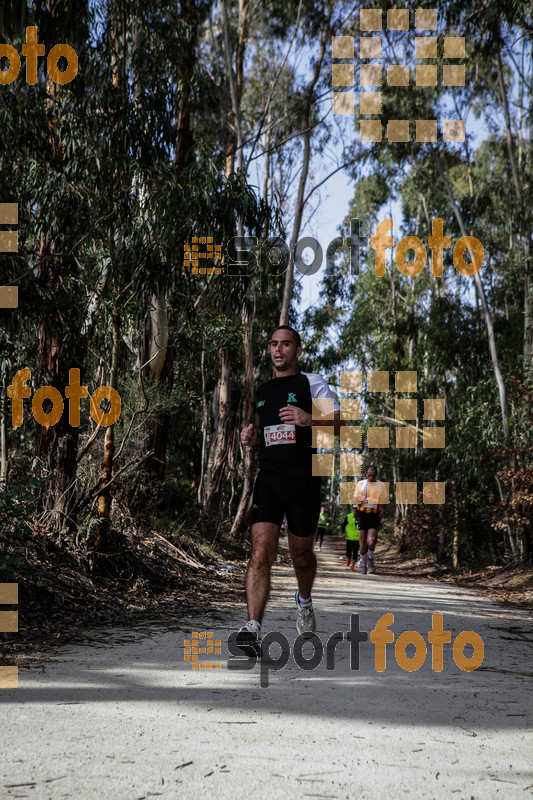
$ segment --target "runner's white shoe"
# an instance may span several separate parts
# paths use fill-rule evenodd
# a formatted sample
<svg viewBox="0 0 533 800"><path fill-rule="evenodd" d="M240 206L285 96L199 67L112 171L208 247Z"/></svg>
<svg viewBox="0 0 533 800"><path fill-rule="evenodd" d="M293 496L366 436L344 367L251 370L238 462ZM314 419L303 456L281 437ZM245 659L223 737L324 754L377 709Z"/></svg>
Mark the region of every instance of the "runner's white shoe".
<svg viewBox="0 0 533 800"><path fill-rule="evenodd" d="M249 622L238 631L235 641L236 646L249 656L255 656L261 658L262 656L261 636L257 627L250 622Z"/></svg>
<svg viewBox="0 0 533 800"><path fill-rule="evenodd" d="M295 598L295 602L298 609L298 612L296 624L298 632L301 635L305 638L310 638L314 633L316 629L316 621L312 604L312 602L306 605L300 605L299 600L299 591L296 589Z"/></svg>

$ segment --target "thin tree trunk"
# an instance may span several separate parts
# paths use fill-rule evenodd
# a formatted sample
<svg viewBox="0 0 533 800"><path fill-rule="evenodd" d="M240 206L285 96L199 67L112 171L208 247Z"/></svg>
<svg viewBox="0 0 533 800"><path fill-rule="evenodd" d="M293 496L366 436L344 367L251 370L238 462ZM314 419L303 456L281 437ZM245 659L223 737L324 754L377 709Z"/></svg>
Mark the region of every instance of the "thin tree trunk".
<svg viewBox="0 0 533 800"><path fill-rule="evenodd" d="M517 549L513 537L512 530L511 526L508 521L508 514L509 513L505 512L506 518L506 527L508 535L509 543L513 557L517 557L516 556ZM496 473L495 477L501 502L503 506L504 500L504 493L502 485L499 477Z"/></svg>
<svg viewBox="0 0 533 800"><path fill-rule="evenodd" d="M185 172L194 159L194 138L192 126L191 99L191 89L196 62L196 52L198 37L198 12L196 0L185 0L181 5L180 18L189 34L180 52L177 81L178 88L175 100L176 106L176 142L174 164L179 173ZM143 336L143 346L141 350L141 364L146 364L145 374L157 382L163 391L170 392L174 373L173 348L168 344L172 337L168 321L165 294L160 292L152 297L150 309L150 337ZM146 439L146 452L153 454L145 461L144 470L159 481L163 481L166 475L169 415L165 410L152 412L148 421L149 433Z"/></svg>
<svg viewBox="0 0 533 800"><path fill-rule="evenodd" d="M459 565L459 516L457 496L455 483L452 479L451 483L452 493L453 515L454 522L452 548L452 563L454 569L458 569Z"/></svg>
<svg viewBox="0 0 533 800"><path fill-rule="evenodd" d="M97 527L93 546L93 550L100 553L105 552L116 545L116 541L111 541L111 508L112 502L111 489L105 487L112 477L114 464L115 442L115 426L111 425L106 428L104 444L104 456L101 483L101 489L97 497L99 523ZM108 386L116 390L118 375L118 364L121 341L121 322L118 310L114 303L113 316L113 342L110 377Z"/></svg>
<svg viewBox="0 0 533 800"><path fill-rule="evenodd" d="M500 367L493 324L492 317L485 294L484 288L478 273L474 275L475 285L482 305L487 333L490 355L494 374L499 394L502 423L502 430L504 439L508 438L508 410L506 389ZM466 238L467 234L462 215L457 205L449 182L442 168L439 156L432 150L435 163L446 188L454 214L458 223L462 236Z"/></svg>
<svg viewBox="0 0 533 800"><path fill-rule="evenodd" d="M201 462L200 476L197 495L197 500L200 505L204 491L205 474L207 455L207 435L209 420L206 391L205 368L205 350L203 347L201 355L202 400L202 439Z"/></svg>
<svg viewBox="0 0 533 800"><path fill-rule="evenodd" d="M232 125L230 119L229 136L230 146L226 163L226 177L230 177L235 167L235 155L239 174L243 172L243 146L240 114L243 85L243 76L247 29L247 20L248 0L239 0L239 14L237 30L237 42L235 58L235 75L233 70L226 0L220 0L220 11L223 31L224 51L232 114ZM253 413L254 399L252 332L253 322L253 314L251 310L251 301L252 289L249 283L241 314L243 335L244 371L244 379L243 420L250 420ZM241 496L231 531L233 537L246 526L253 483L253 453L250 448L244 448L243 485ZM244 233L242 216L238 218L237 235L241 238ZM228 444L221 438L218 448L227 451ZM219 390L218 396L219 404L219 413L222 413L222 396ZM229 441L230 428L228 424L226 436ZM215 451L214 466L219 457ZM208 497L207 506L211 505Z"/></svg>
<svg viewBox="0 0 533 800"><path fill-rule="evenodd" d="M1 404L0 427L0 449L1 453L0 470L0 491L7 491L9 467L8 445L7 426L7 410L6 387L7 382L6 378L5 361L2 365L2 393Z"/></svg>
<svg viewBox="0 0 533 800"><path fill-rule="evenodd" d="M208 514L213 512L218 504L221 485L227 453L231 418L231 364L227 349L221 349L219 356L219 378L217 388L217 399L218 413L216 417L215 430L209 456L204 504L204 513Z"/></svg>
<svg viewBox="0 0 533 800"><path fill-rule="evenodd" d="M524 256L524 265L523 269L524 281L524 317L523 340L523 351L524 365L526 369L530 367L533 353L533 313L530 286L531 282L530 275L530 240L529 223L527 223L527 217L524 213L523 191L519 168L515 152L507 94L504 81L501 51L498 46L497 51L497 66L498 86L504 114L506 141L510 167L516 196L519 206L518 224L523 228L523 222L526 221L526 228L521 231L520 238Z"/></svg>
<svg viewBox="0 0 533 800"><path fill-rule="evenodd" d="M307 100L305 120L305 129L303 133L304 144L302 166L295 209L295 213L292 232L288 265L285 279L279 325L288 325L294 283L294 263L295 249L300 233L305 202L305 189L308 176L311 153L311 139L313 134L312 115L315 88L319 78L326 48L326 38L323 32L318 56L311 79L306 89L306 96Z"/></svg>
<svg viewBox="0 0 533 800"><path fill-rule="evenodd" d="M183 45L181 52L181 58L179 92L177 99L177 115L175 165L180 170L191 162L194 141L191 123L191 79L194 72L196 62L197 30L196 18L197 12L195 0L184 0L181 5L182 9L182 17L189 28L191 35Z"/></svg>
<svg viewBox="0 0 533 800"><path fill-rule="evenodd" d="M226 177L232 175L235 169L235 155L237 159L237 171L241 173L243 165L243 153L242 130L240 122L240 104L242 93L246 27L247 0L239 0L239 11L238 34L236 61L236 78L234 75L232 61L227 5L226 0L220 0L219 7L222 26L227 77L230 94L230 105L231 111L229 123L229 132L226 162Z"/></svg>
<svg viewBox="0 0 533 800"><path fill-rule="evenodd" d="M55 426L37 426L33 474L44 475L53 479L53 484L37 491L37 509L49 516L48 524L51 531L59 533L64 527L71 531L75 523L72 513L75 503L78 442L79 435L78 428L69 426L69 413L65 411ZM38 385L50 384L64 396L65 386L69 383L68 364L70 359L70 366L83 363L86 347L86 338L78 337L73 352L68 353L63 349L64 332L62 319L50 310L50 305L46 298L51 288L59 289L65 273L70 271L70 263L64 264L61 256L55 256L55 250L59 237L53 244L42 234L39 244L37 279L38 290L42 298L42 314L39 328L37 381ZM53 131L53 127L56 120L53 104L57 88L48 74L46 80L47 97L46 105L49 116L48 133L50 151L56 152ZM47 8L53 17L55 12L50 0ZM51 405L45 402L45 407Z"/></svg>
<svg viewBox="0 0 533 800"><path fill-rule="evenodd" d="M254 421L253 416L255 402L255 389L253 373L252 326L253 317L246 302L242 312L243 334L244 339L243 344L245 364L244 377L243 419L246 426ZM253 479L255 463L255 450L251 447L244 447L243 470L243 488L237 511L231 531L233 537L247 527L253 488Z"/></svg>

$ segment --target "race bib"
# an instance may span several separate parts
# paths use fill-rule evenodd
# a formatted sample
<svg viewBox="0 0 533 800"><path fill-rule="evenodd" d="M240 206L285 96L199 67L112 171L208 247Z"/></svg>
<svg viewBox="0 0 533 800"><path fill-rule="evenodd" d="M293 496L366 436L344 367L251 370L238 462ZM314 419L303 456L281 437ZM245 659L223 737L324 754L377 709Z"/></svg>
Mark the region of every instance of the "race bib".
<svg viewBox="0 0 533 800"><path fill-rule="evenodd" d="M295 425L285 424L280 424L278 425L265 426L264 431L265 443L267 447L272 445L281 444L296 444L296 434Z"/></svg>

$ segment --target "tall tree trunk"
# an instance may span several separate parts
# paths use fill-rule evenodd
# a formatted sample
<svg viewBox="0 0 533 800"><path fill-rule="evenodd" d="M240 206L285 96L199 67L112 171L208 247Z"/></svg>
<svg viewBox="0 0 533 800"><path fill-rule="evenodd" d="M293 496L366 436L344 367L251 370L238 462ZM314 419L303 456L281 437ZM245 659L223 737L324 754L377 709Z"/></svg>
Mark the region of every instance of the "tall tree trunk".
<svg viewBox="0 0 533 800"><path fill-rule="evenodd" d="M189 35L181 50L177 71L176 116L176 143L174 164L177 172L185 172L194 159L194 140L191 122L191 90L196 62L196 53L198 37L198 11L195 0L185 0L181 5L180 18ZM169 327L165 295L161 292L152 297L150 313L150 338L147 351L143 352L141 364L148 362L147 374L160 385L163 392L170 393L174 374L173 347L169 346L171 331ZM144 469L159 481L164 481L166 474L169 416L168 412L163 410L152 413L149 421L150 431L146 441L146 451L154 453L146 461Z"/></svg>
<svg viewBox="0 0 533 800"><path fill-rule="evenodd" d="M237 40L234 72L230 36L227 4L225 0L220 0L219 6L223 32L224 52L230 99L231 114L228 127L228 143L226 166L226 178L230 177L235 169L235 160L237 171L241 174L243 169L243 146L240 113L243 85L243 75L247 28L248 0L239 0L239 14L237 28ZM213 499L219 492L224 463L221 459L222 453L227 453L231 433L229 379L230 362L223 357L217 397L219 407L215 448L208 477L208 491L206 495L206 511L213 508ZM253 317L250 298L253 290L249 284L241 313L243 336L243 346L245 369L244 380L243 419L250 419L253 413L254 399L252 333ZM243 489L230 535L235 535L245 527L252 489L253 453L247 452L251 448L245 448ZM244 233L242 216L237 221L237 236L242 237ZM217 465L220 465L220 478L216 477ZM221 391L227 382L227 387L225 396ZM228 371L228 381L224 379L224 371Z"/></svg>
<svg viewBox="0 0 533 800"><path fill-rule="evenodd" d="M38 493L37 510L48 514L48 524L51 531L58 533L63 529L72 530L75 523L72 513L75 503L75 494L79 429L70 426L68 410L65 405L61 419L53 426L37 425L35 455L33 466L34 474L51 477L53 481L52 485ZM86 342L83 336L76 340L76 352L65 352L63 320L52 308L49 299L51 287L58 287L62 280L63 270L59 258L52 255L49 244L42 237L40 247L40 255L37 279L43 301L44 314L39 328L38 347L38 365L36 379L36 384L53 386L65 398L65 388L69 382L69 369L83 363ZM48 413L51 408L51 402L46 400L42 407Z"/></svg>
<svg viewBox="0 0 533 800"><path fill-rule="evenodd" d="M2 394L0 402L1 403L0 416L0 455L1 459L0 464L0 491L4 492L7 491L9 467L8 445L7 426L7 381L6 364L4 360L2 363L2 377L1 388Z"/></svg>
<svg viewBox="0 0 533 800"><path fill-rule="evenodd" d="M533 355L533 299L531 291L531 271L530 266L531 236L529 218L529 213L525 214L521 177L515 151L507 94L504 81L502 60L500 47L497 47L497 65L498 87L504 113L506 140L509 161L515 193L519 206L518 224L521 229L520 238L524 261L523 269L524 307L523 350L524 368L528 371L532 366L531 362Z"/></svg>
<svg viewBox="0 0 533 800"><path fill-rule="evenodd" d="M150 378L161 386L165 391L171 389L174 370L171 349L169 345L170 332L165 297L161 294L152 297L150 313L150 327L147 342L148 349L143 355L143 361L146 365L143 371L145 377ZM152 413L149 420L150 429L146 445L146 451L154 453L145 462L145 471L161 481L166 477L166 452L168 439L169 413L163 409Z"/></svg>
<svg viewBox="0 0 533 800"><path fill-rule="evenodd" d="M226 154L226 177L232 175L235 170L235 155L237 159L237 171L241 172L243 167L243 153L242 130L240 122L240 107L243 84L243 72L246 37L248 0L239 0L239 9L238 32L235 75L233 68L227 5L226 0L220 0L219 6L223 35L224 53L230 97L229 96L230 114L228 122L228 144Z"/></svg>
<svg viewBox="0 0 533 800"><path fill-rule="evenodd" d="M205 472L206 468L207 454L207 440L209 420L205 372L205 350L203 347L201 355L202 400L202 439L201 460L200 477L198 485L197 499L199 504L201 504L204 491Z"/></svg>
<svg viewBox="0 0 533 800"><path fill-rule="evenodd" d="M508 438L508 409L506 389L500 366L492 318L483 285L478 272L474 276L475 285L482 305L489 346L489 350L494 374L499 394L500 407L502 420L502 430L504 439ZM432 149L433 157L439 173L443 181L456 219L463 237L467 236L463 218L455 200L450 183L443 170L438 154Z"/></svg>
<svg viewBox="0 0 533 800"><path fill-rule="evenodd" d="M197 17L196 0L183 0L181 7L181 16L191 33L181 50L181 57L178 78L178 94L176 99L177 111L175 164L176 168L181 170L191 162L194 142L191 124L191 88L196 61L196 52L198 32L197 27Z"/></svg>
<svg viewBox="0 0 533 800"><path fill-rule="evenodd" d="M99 521L94 539L93 550L100 553L114 549L116 542L112 537L111 528L111 510L112 500L110 488L106 488L106 484L111 480L113 472L115 447L115 426L111 425L106 428L104 444L104 456L100 490L97 497ZM111 388L116 389L118 380L118 367L121 342L121 325L120 314L114 301L113 314L113 340L110 379L108 384Z"/></svg>
<svg viewBox="0 0 533 800"><path fill-rule="evenodd" d="M243 418L245 425L255 422L253 418L255 403L255 389L253 371L252 326L253 318L246 303L242 313L243 332L244 340L243 344L245 364L244 385ZM253 487L255 460L255 450L251 447L244 447L243 470L243 488L238 508L231 531L233 537L246 528L249 523L249 516Z"/></svg>
<svg viewBox="0 0 533 800"><path fill-rule="evenodd" d="M305 126L303 133L303 156L292 232L288 265L285 279L279 325L288 325L294 282L294 265L295 249L300 233L305 202L305 189L308 176L311 152L311 141L313 133L312 116L315 99L315 90L320 74L326 47L326 35L324 30L321 37L320 49L311 79L306 89Z"/></svg>
<svg viewBox="0 0 533 800"><path fill-rule="evenodd" d="M454 480L451 481L452 494L453 516L453 530L452 553L452 563L454 569L458 569L459 565L459 516L458 503L456 489Z"/></svg>
<svg viewBox="0 0 533 800"><path fill-rule="evenodd" d="M219 378L217 388L216 404L218 409L215 421L215 429L209 455L204 502L204 514L213 513L218 506L220 492L228 446L231 417L231 364L228 351L224 348L219 353Z"/></svg>
<svg viewBox="0 0 533 800"><path fill-rule="evenodd" d="M64 397L65 386L69 383L69 368L83 365L87 344L86 338L82 336L78 338L72 351L67 353L64 345L65 333L63 316L58 316L54 293L61 285L64 275L75 271L74 260L55 255L57 246L61 252L61 230L54 234L54 245L43 235L40 240L37 279L42 311L38 339L38 363L36 379L38 385L52 385ZM58 533L63 529L72 530L75 524L73 513L75 501L78 442L78 427L70 427L68 410L64 410L63 415L55 426L37 425L33 473L53 478L53 484L37 492L37 510L48 514L48 526L51 531ZM47 132L48 144L56 159L55 169L59 171L62 154L55 146L54 131L56 116L54 105L56 86L48 74L46 80L46 105L49 118ZM86 9L86 2L77 0L72 10L81 28ZM59 16L61 12L54 0L47 0L48 10L52 18ZM50 411L50 401L45 401L45 410ZM66 320L67 328L72 320ZM51 168L47 162L45 169Z"/></svg>

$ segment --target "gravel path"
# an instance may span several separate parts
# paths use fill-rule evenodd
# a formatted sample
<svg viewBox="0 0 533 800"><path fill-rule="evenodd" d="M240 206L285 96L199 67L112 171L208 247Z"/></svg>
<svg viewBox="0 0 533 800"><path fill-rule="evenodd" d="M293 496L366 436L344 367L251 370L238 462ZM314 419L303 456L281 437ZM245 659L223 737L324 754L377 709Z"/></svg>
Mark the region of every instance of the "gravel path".
<svg viewBox="0 0 533 800"><path fill-rule="evenodd" d="M527 798L533 794L531 700L531 621L525 611L505 609L466 591L435 582L405 580L378 575L364 576L350 572L339 558L341 542L327 541L319 557L319 574L314 595L318 635L324 646L334 632L346 633L358 613L360 630L370 633L382 615L393 613L394 643L386 645L386 670L376 672L375 655L379 647L366 640L359 644L359 670L355 669L357 643L338 640L331 670L326 669L326 655L315 669L307 671L293 651L295 635L294 579L290 569L277 566L263 633L278 632L287 638L290 655L274 643L264 664L247 671L228 669L227 636L245 621L245 614L220 621L189 619L173 629L154 628L147 633L114 630L111 636L91 634L92 644L63 647L52 661L39 669L20 670L19 689L0 691L1 730L0 797L93 799L190 798L246 798L260 794L269 798L453 798L471 800ZM476 671L461 671L453 660L451 643L443 646L443 671L432 670L432 647L426 640L435 613L440 613L453 641L463 631L475 631L484 642L484 660ZM184 659L184 641L208 627L221 642L221 655L206 655L206 662L221 663L221 669L194 669ZM418 631L427 644L427 656L418 671L405 671L395 660L396 641L403 631ZM314 649L308 641L301 656L310 657ZM415 645L409 645L405 656L412 657ZM288 661L282 669L274 668L280 660ZM470 658L473 651L468 645L463 653Z"/></svg>

